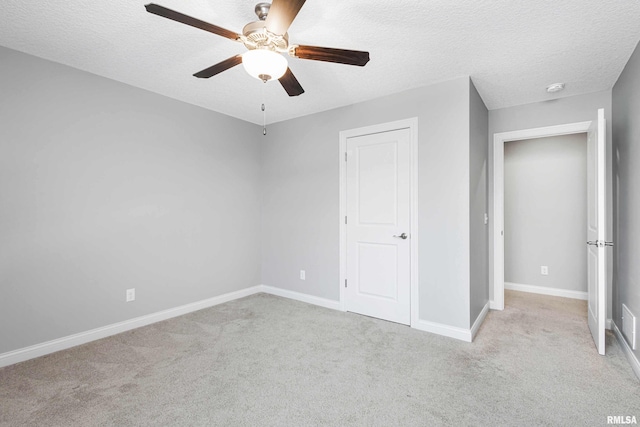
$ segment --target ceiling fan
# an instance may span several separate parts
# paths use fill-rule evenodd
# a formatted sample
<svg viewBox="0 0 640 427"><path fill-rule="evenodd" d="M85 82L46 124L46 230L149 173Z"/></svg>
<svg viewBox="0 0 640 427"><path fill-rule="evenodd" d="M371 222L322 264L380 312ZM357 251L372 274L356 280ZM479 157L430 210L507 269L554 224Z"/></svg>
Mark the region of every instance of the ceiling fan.
<svg viewBox="0 0 640 427"><path fill-rule="evenodd" d="M288 53L291 57L360 66L364 66L369 60L369 52L303 45L290 45L287 31L306 0L274 0L270 3L258 3L255 7L255 12L260 20L246 25L240 34L197 19L153 3L145 5L146 10L150 13L192 26L244 44L248 51L234 56L194 74L197 78L209 78L242 63L249 74L265 82L278 79L289 96L297 96L305 92L288 66L287 60L281 53Z"/></svg>

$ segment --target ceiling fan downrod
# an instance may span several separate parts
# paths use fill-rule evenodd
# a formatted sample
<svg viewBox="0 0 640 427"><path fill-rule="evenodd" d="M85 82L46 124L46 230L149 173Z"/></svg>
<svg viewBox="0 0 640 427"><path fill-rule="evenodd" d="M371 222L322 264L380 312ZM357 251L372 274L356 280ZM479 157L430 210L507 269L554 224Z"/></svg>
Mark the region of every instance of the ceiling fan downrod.
<svg viewBox="0 0 640 427"><path fill-rule="evenodd" d="M258 17L260 21L265 21L269 12L271 4L266 2L262 2L255 5L255 13Z"/></svg>

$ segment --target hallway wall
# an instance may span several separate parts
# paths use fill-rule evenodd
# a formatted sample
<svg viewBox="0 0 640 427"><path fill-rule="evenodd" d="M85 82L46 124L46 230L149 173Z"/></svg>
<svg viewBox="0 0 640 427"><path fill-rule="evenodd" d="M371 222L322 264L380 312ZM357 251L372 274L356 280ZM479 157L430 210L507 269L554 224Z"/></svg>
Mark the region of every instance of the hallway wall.
<svg viewBox="0 0 640 427"><path fill-rule="evenodd" d="M640 145L640 44L636 49L613 89L613 104L614 120L613 124L614 140L615 211L616 215L615 246L617 272L615 277L614 310L614 321L618 327L622 328L621 310L623 302L636 317L640 317ZM636 358L640 359L640 343L634 353ZM640 341L640 332L636 340ZM640 330L640 325L635 326Z"/></svg>
<svg viewBox="0 0 640 427"><path fill-rule="evenodd" d="M565 291L564 296L576 297L587 292L587 262L585 244L587 233L587 140L585 133L516 141L510 141L505 144L504 161L505 281L513 284L549 288ZM548 267L548 275L540 274L543 265Z"/></svg>

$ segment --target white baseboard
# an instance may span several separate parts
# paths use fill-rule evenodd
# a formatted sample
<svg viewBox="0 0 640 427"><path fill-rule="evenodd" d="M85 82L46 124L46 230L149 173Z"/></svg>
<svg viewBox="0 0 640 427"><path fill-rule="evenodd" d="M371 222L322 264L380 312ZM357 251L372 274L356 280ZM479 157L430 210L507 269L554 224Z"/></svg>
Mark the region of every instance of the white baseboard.
<svg viewBox="0 0 640 427"><path fill-rule="evenodd" d="M459 328L418 319L417 323L412 323L411 327L420 330L461 340L467 342L472 342L472 340L487 314L489 309L489 303L487 303L476 320L472 329ZM261 292L295 300L335 310L342 311L342 304L338 301L331 300L266 285L260 285Z"/></svg>
<svg viewBox="0 0 640 427"><path fill-rule="evenodd" d="M530 285L507 282L504 283L504 288L510 290L540 294L583 300L588 300L588 292L575 291L553 288Z"/></svg>
<svg viewBox="0 0 640 427"><path fill-rule="evenodd" d="M629 362L636 376L640 379L640 362L618 328L615 322L611 322L613 331Z"/></svg>
<svg viewBox="0 0 640 427"><path fill-rule="evenodd" d="M3 367L62 350L110 336L154 323L217 305L257 293L262 292L262 286L253 287L207 299L124 321L87 331L56 339L24 348L0 354L0 367Z"/></svg>
<svg viewBox="0 0 640 427"><path fill-rule="evenodd" d="M489 308L492 310L500 310L500 311L504 310L504 304L500 305L495 301L494 300L490 300L489 303Z"/></svg>
<svg viewBox="0 0 640 427"><path fill-rule="evenodd" d="M415 329L440 335L468 342L472 342L472 334L471 330L428 321L420 319L415 323L410 326Z"/></svg>
<svg viewBox="0 0 640 427"><path fill-rule="evenodd" d="M315 305L327 308L342 311L341 302L310 295L266 285L260 285L260 291L266 293Z"/></svg>
<svg viewBox="0 0 640 427"><path fill-rule="evenodd" d="M480 327L484 321L488 312L490 307L490 303L488 302L487 302L474 322L471 328L471 339L472 341L475 337Z"/></svg>
<svg viewBox="0 0 640 427"><path fill-rule="evenodd" d="M424 320L420 319L415 323L410 327L423 331L445 336L467 342L472 342L488 313L491 304L487 302L474 322L473 326L469 329L461 328Z"/></svg>
<svg viewBox="0 0 640 427"><path fill-rule="evenodd" d="M49 354L120 333L203 309L262 292L327 308L342 311L341 302L265 285L259 285L253 287L233 292L128 320L60 338L12 351L0 354L0 367L6 366ZM411 326L416 329L457 339L471 343L474 337L487 314L489 307L489 302L483 309L471 329L460 328L423 320L419 320Z"/></svg>

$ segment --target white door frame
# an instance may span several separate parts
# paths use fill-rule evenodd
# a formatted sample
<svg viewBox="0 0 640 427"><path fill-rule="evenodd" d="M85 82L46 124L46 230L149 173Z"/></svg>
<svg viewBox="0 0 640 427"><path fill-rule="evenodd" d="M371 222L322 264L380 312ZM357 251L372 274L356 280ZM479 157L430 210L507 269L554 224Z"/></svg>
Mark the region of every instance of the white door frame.
<svg viewBox="0 0 640 427"><path fill-rule="evenodd" d="M345 282L347 276L346 267L347 252L346 247L346 228L345 221L347 204L346 197L346 147L348 138L403 129L409 129L411 134L410 139L410 227L409 233L410 239L410 291L411 301L410 308L411 312L410 319L412 327L417 324L419 311L418 298L418 188L418 117L348 130L340 132L339 151L339 180L340 200L339 204L340 262L340 304L342 311L346 311Z"/></svg>
<svg viewBox="0 0 640 427"><path fill-rule="evenodd" d="M492 238L493 244L493 298L490 302L490 309L504 310L504 190L504 142L581 133L587 133L592 121L581 122L521 130L498 133L494 133L493 144L493 226L493 234Z"/></svg>

